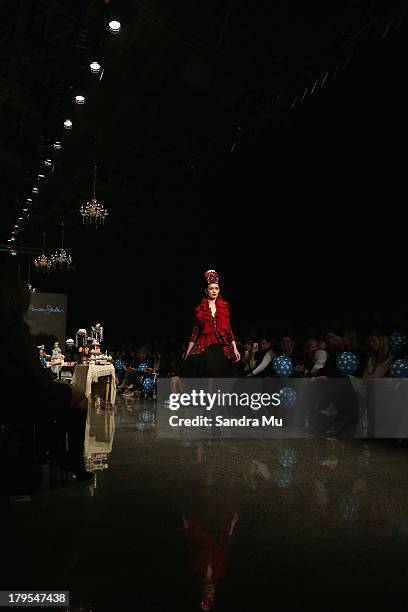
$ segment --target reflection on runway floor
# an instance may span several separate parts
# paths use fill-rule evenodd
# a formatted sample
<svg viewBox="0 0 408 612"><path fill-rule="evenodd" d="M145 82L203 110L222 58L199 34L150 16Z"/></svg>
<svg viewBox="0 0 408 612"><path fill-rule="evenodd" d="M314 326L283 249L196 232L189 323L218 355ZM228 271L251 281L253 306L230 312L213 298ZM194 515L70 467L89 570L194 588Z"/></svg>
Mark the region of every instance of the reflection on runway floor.
<svg viewBox="0 0 408 612"><path fill-rule="evenodd" d="M255 440L165 440L156 438L155 405L151 400L139 401L118 397L115 407L95 406L88 415L85 450L88 469L94 471L94 480L90 485L62 484L55 475L49 474L40 494L29 503L11 504L4 509L3 525L7 525L7 549L3 557L7 578L2 579L2 589L62 589L71 591L72 609L163 611L190 611L204 609L244 611L279 610L283 611L365 609L374 604L394 610L405 608L406 552L408 541L408 451L392 449L381 441L325 439Z"/></svg>

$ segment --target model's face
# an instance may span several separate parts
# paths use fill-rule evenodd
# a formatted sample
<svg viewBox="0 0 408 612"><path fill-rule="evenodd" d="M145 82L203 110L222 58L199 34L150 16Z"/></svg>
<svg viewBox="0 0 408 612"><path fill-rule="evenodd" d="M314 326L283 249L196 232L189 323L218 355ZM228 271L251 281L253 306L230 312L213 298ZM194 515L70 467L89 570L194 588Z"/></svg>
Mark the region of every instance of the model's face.
<svg viewBox="0 0 408 612"><path fill-rule="evenodd" d="M217 298L219 294L219 285L214 283L207 286L206 292L209 298L209 299L213 300Z"/></svg>
<svg viewBox="0 0 408 612"><path fill-rule="evenodd" d="M271 348L271 342L266 339L262 338L259 344L262 351L265 351Z"/></svg>
<svg viewBox="0 0 408 612"><path fill-rule="evenodd" d="M244 343L244 350L246 351L250 351L252 349L253 343L249 341L248 341Z"/></svg>

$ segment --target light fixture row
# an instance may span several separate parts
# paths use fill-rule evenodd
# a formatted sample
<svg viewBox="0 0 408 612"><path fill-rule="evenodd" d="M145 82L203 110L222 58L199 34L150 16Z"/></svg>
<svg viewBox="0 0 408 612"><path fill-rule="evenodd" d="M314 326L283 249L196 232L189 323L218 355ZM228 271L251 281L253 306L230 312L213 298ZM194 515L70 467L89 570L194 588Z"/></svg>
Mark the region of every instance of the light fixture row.
<svg viewBox="0 0 408 612"><path fill-rule="evenodd" d="M11 237L8 240L9 243L14 243L16 239L15 237L18 233L19 223L22 223L25 217L28 217L29 209L33 202L33 198L27 198L24 206L22 209L21 216L18 217L18 223L14 225ZM122 29L122 23L117 19L111 19L108 23L108 29L111 34L116 35L120 33ZM92 74L99 74L102 69L101 63L96 59L92 59L89 65L90 70ZM86 98L83 94L79 93L74 96L74 102L78 105L84 105L86 102ZM72 130L73 126L72 118L66 117L63 124L66 131ZM46 158L44 161L44 167L53 170L54 164L52 158ZM53 149L59 152L62 148L62 143L60 140L56 140L53 144ZM39 193L39 187L34 185L32 188L31 192L33 196L37 196ZM37 176L37 178L39 183L45 180L45 175L41 171ZM108 215L107 210L101 207L104 212L102 216L104 218ZM13 250L12 255L16 254Z"/></svg>

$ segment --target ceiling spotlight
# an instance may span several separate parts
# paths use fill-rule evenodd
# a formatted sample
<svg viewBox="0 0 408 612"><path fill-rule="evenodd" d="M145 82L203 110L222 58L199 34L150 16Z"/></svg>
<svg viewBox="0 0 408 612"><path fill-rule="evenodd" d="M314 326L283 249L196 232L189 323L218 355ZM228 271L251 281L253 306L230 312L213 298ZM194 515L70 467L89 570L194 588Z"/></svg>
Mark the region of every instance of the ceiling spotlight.
<svg viewBox="0 0 408 612"><path fill-rule="evenodd" d="M39 193L39 189L37 187L33 187L32 192L33 194L37 194Z"/></svg>
<svg viewBox="0 0 408 612"><path fill-rule="evenodd" d="M56 141L53 146L55 150L60 150L62 149L62 145L60 141Z"/></svg>
<svg viewBox="0 0 408 612"><path fill-rule="evenodd" d="M15 237L11 237L10 241L13 242L15 241Z"/></svg>
<svg viewBox="0 0 408 612"><path fill-rule="evenodd" d="M48 158L46 159L45 159L44 163L45 167L51 167L52 165L52 160Z"/></svg>
<svg viewBox="0 0 408 612"><path fill-rule="evenodd" d="M9 239L8 238L8 242L11 242L13 240Z"/></svg>
<svg viewBox="0 0 408 612"><path fill-rule="evenodd" d="M18 220L21 221L23 220L23 217L18 217Z"/></svg>
<svg viewBox="0 0 408 612"><path fill-rule="evenodd" d="M17 252L15 251L11 251L11 255L14 256L18 255L17 254Z"/></svg>
<svg viewBox="0 0 408 612"><path fill-rule="evenodd" d="M85 97L82 95L77 95L76 94L75 99L76 104L81 105L85 104Z"/></svg>
<svg viewBox="0 0 408 612"><path fill-rule="evenodd" d="M42 180L43 179L45 178L45 175L43 174L38 174L38 179Z"/></svg>
<svg viewBox="0 0 408 612"><path fill-rule="evenodd" d="M30 203L31 205L33 200L31 198L27 198L26 201L26 203L30 205Z"/></svg>
<svg viewBox="0 0 408 612"><path fill-rule="evenodd" d="M27 214L28 210L27 208L23 208L22 210L25 214L26 212Z"/></svg>
<svg viewBox="0 0 408 612"><path fill-rule="evenodd" d="M109 29L112 34L117 34L120 32L121 28L121 24L119 21L115 20L111 20L109 23Z"/></svg>
<svg viewBox="0 0 408 612"><path fill-rule="evenodd" d="M90 63L90 68L92 73L97 74L101 69L101 65L95 60Z"/></svg>
<svg viewBox="0 0 408 612"><path fill-rule="evenodd" d="M70 119L66 119L64 122L64 128L68 130L72 129L73 124L71 120Z"/></svg>

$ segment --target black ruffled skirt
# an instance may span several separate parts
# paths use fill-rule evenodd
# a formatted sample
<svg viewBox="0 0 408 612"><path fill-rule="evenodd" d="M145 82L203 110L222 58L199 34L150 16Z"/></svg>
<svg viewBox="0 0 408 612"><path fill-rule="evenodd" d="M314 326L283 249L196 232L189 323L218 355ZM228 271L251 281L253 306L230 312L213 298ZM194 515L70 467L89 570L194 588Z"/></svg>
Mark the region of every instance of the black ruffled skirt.
<svg viewBox="0 0 408 612"><path fill-rule="evenodd" d="M214 344L208 346L202 354L190 355L183 361L180 374L182 378L234 378L238 375L234 363L225 356L221 344Z"/></svg>

